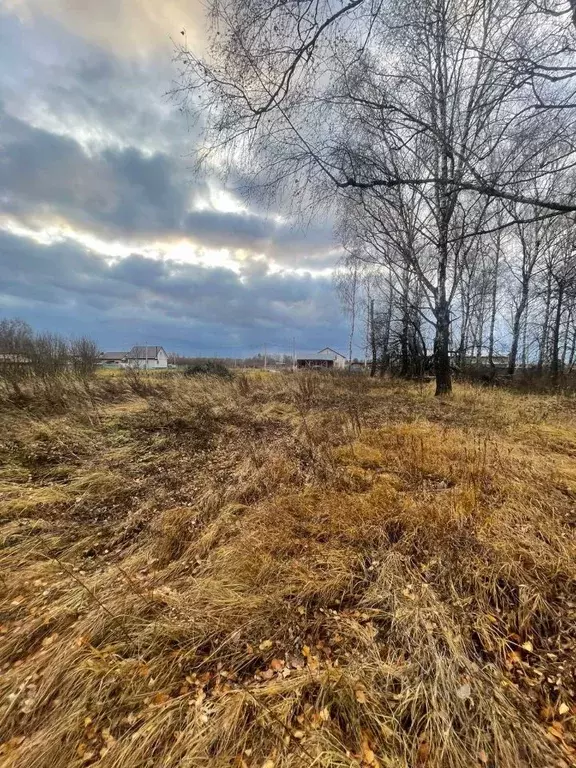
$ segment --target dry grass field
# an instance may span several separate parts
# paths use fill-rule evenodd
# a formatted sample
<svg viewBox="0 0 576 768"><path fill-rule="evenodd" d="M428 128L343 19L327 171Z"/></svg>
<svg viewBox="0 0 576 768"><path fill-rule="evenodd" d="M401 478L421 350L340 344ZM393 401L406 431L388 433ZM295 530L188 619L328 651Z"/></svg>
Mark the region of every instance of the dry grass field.
<svg viewBox="0 0 576 768"><path fill-rule="evenodd" d="M576 765L576 400L562 395L530 395L458 385L452 398L434 399L431 386L318 375L262 375L225 381L206 377L106 377L87 382L69 378L36 385L15 403L4 400L0 414L0 765L6 768L224 768L369 767L394 768L544 768Z"/></svg>

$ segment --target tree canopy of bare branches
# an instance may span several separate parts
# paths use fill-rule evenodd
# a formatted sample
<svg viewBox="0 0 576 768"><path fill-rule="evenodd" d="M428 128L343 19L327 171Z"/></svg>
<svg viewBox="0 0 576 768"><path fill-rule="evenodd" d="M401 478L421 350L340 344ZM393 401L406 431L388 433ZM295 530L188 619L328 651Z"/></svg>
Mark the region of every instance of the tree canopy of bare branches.
<svg viewBox="0 0 576 768"><path fill-rule="evenodd" d="M434 351L437 395L451 391L449 352L452 307L472 240L499 227L496 201L521 207L527 222L576 212L573 166L576 112L555 107L570 101L571 77L560 74L574 66L575 30L569 15L535 5L532 0L213 0L210 5L213 30L211 54L203 61L184 45L178 51L182 77L176 94L199 111L205 126L205 155L213 164L236 169L275 199L307 209L321 200L349 212L360 222L354 237L385 258L423 284L435 324Z"/></svg>

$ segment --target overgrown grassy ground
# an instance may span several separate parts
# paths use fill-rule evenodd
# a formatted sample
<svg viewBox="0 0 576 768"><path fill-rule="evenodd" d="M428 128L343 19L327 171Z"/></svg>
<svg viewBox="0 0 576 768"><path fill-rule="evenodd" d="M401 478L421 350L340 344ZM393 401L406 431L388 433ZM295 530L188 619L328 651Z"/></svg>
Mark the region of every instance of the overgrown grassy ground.
<svg viewBox="0 0 576 768"><path fill-rule="evenodd" d="M573 399L458 386L450 400L433 399L431 387L314 375L276 376L222 380L173 377L103 378L87 384L67 379L22 396L0 414L1 617L0 640L0 765L30 768L66 768L89 765L123 768L334 766L543 768L575 765L576 555L576 418Z"/></svg>

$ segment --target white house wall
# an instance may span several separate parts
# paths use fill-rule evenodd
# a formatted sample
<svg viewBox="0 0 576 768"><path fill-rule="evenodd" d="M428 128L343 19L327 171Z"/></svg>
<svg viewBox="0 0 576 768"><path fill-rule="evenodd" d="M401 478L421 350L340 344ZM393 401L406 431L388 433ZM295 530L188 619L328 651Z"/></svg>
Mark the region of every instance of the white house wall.
<svg viewBox="0 0 576 768"><path fill-rule="evenodd" d="M131 360L127 363L128 367L143 369L163 369L168 368L168 358L160 359L153 359L151 358L147 360L143 359L139 360Z"/></svg>
<svg viewBox="0 0 576 768"><path fill-rule="evenodd" d="M143 358L137 359L130 359L124 364L128 367L142 369L164 369L168 368L168 356L161 350L156 358L151 357L147 359Z"/></svg>
<svg viewBox="0 0 576 768"><path fill-rule="evenodd" d="M334 361L334 368L344 369L347 365L347 361L346 357L334 351L329 348L324 348L317 354L325 354L330 356Z"/></svg>

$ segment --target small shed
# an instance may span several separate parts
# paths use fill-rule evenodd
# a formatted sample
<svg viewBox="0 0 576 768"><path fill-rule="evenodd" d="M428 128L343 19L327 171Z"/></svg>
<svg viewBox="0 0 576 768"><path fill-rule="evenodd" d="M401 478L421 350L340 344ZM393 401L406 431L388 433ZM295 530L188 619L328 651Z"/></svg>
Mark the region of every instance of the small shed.
<svg viewBox="0 0 576 768"><path fill-rule="evenodd" d="M98 364L102 366L111 367L120 367L125 364L126 352L124 351L112 351L110 352L104 352L100 353L98 360Z"/></svg>
<svg viewBox="0 0 576 768"><path fill-rule="evenodd" d="M331 354L309 353L299 353L296 358L296 369L330 369L334 368L335 362L334 358Z"/></svg>

